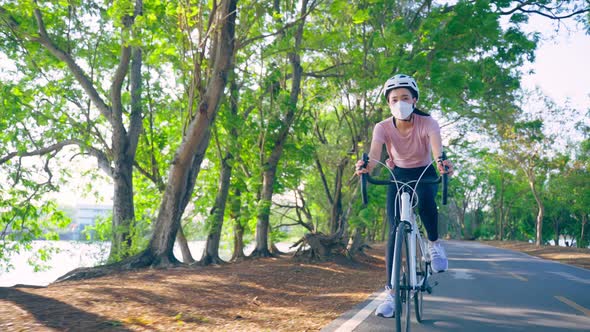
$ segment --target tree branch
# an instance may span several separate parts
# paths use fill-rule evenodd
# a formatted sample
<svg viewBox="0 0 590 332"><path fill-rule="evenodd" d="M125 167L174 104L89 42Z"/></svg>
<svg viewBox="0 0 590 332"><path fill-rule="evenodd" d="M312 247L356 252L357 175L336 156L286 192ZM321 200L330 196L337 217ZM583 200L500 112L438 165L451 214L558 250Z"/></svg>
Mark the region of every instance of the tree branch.
<svg viewBox="0 0 590 332"><path fill-rule="evenodd" d="M23 157L40 156L52 153L57 153L66 146L73 145L77 145L82 149L88 151L89 154L96 158L100 168L112 177L113 172L108 155L104 152L91 146L89 146L80 140L72 139L68 139L63 141L55 143L51 145L30 151L20 152L12 152L0 158L0 165L1 165L16 157L23 158Z"/></svg>
<svg viewBox="0 0 590 332"><path fill-rule="evenodd" d="M63 51L54 44L49 37L45 28L41 13L39 9L35 9L34 14L37 21L39 32L39 37L28 36L29 40L37 42L43 46L58 59L66 63L68 67L76 79L89 96L97 108L107 119L111 120L111 108L104 102L91 82L84 72L73 59L71 56ZM15 28L20 28L16 22ZM4 11L2 7L0 11Z"/></svg>
<svg viewBox="0 0 590 332"><path fill-rule="evenodd" d="M157 187L160 192L164 192L165 190L166 185L163 181L159 174L153 174L149 172L145 169L136 161L134 163L134 167L143 175L154 183Z"/></svg>
<svg viewBox="0 0 590 332"><path fill-rule="evenodd" d="M117 127L124 132L125 132L122 119L122 113L123 109L121 97L121 92L123 83L128 71L131 58L131 49L129 46L125 46L125 42L122 43L121 50L120 61L112 80L110 93L112 104L112 116L110 119L115 131Z"/></svg>
<svg viewBox="0 0 590 332"><path fill-rule="evenodd" d="M78 145L78 142L74 140L64 140L66 141L59 142L52 145L31 151L26 152L12 152L1 158L0 159L0 166L15 157L22 157L39 156L47 154L52 152L61 150L64 147L70 145Z"/></svg>
<svg viewBox="0 0 590 332"><path fill-rule="evenodd" d="M326 196L331 206L335 203L331 194L331 191L327 182L326 176L323 170L323 168L321 162L316 154L314 157L316 165L317 168L320 174L320 178L322 181L323 187L326 194Z"/></svg>
<svg viewBox="0 0 590 332"><path fill-rule="evenodd" d="M309 6L309 10L307 10L299 17L295 20L286 24L279 29L274 32L268 34L264 34L247 39L243 41L236 40L236 50L241 48L247 45L260 39L264 39L270 37L278 35L284 33L288 29L296 25L301 21L305 19L317 6L320 3L315 1Z"/></svg>
<svg viewBox="0 0 590 332"><path fill-rule="evenodd" d="M505 11L500 10L498 11L500 15L511 15L518 11L529 14L536 14L552 19L557 20L566 19L583 13L590 12L590 8L586 8L574 11L564 15L560 16L552 12L562 5L561 4L557 7L553 8L548 7L541 4L538 4L534 1L527 1L523 2L521 1L519 5L509 10ZM540 9L527 9L528 6L536 6Z"/></svg>

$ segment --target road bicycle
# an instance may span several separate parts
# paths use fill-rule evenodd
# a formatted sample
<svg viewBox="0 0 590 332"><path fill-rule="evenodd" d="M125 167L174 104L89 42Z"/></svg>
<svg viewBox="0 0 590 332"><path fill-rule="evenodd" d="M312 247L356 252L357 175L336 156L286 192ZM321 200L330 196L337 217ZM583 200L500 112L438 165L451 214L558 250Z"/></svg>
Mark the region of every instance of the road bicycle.
<svg viewBox="0 0 590 332"><path fill-rule="evenodd" d="M419 203L416 191L418 184L437 184L443 181L442 200L444 205L447 200L447 190L448 178L446 173L435 179L422 179L427 167L418 179L406 182L398 181L391 170L378 160L374 160L384 166L391 174L391 180L383 180L375 179L366 173L361 174L361 192L364 206L368 203L367 182L377 185L396 185L395 205L399 203L400 216L395 229L395 242L391 278L391 284L394 291L396 331L410 331L411 303L413 299L416 320L420 323L423 319L423 292L431 293L436 283L429 285L429 277L432 271L430 266L431 261L421 229L418 227L417 218L414 208ZM370 158L365 152L362 156L365 168ZM444 152L442 159L446 159Z"/></svg>

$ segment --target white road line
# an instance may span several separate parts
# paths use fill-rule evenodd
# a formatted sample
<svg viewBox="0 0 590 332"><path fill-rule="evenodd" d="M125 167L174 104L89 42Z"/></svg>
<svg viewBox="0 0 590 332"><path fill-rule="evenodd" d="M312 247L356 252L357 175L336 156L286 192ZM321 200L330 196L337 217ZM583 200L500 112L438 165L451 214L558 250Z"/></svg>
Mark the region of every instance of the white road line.
<svg viewBox="0 0 590 332"><path fill-rule="evenodd" d="M525 277L513 272L508 271L507 274L517 279L525 282L529 280ZM489 262L490 264L491 265L498 270L501 270L501 266L496 262Z"/></svg>
<svg viewBox="0 0 590 332"><path fill-rule="evenodd" d="M385 298L386 295L386 291L384 291L372 301L363 308L357 312L354 316L342 324L335 332L350 332L365 320L376 308Z"/></svg>
<svg viewBox="0 0 590 332"><path fill-rule="evenodd" d="M458 279L469 280L475 279L475 277L468 271L472 271L468 269L450 269L449 271L454 279Z"/></svg>
<svg viewBox="0 0 590 332"><path fill-rule="evenodd" d="M559 275L569 280L586 284L590 284L590 280L586 279L583 279L568 273L564 272L549 272L553 274Z"/></svg>
<svg viewBox="0 0 590 332"><path fill-rule="evenodd" d="M590 317L590 310L585 308L570 300L564 297L560 296L555 296L556 299L579 311L586 315Z"/></svg>
<svg viewBox="0 0 590 332"><path fill-rule="evenodd" d="M523 281L528 281L528 279L518 274L512 272L508 272L508 274L517 279Z"/></svg>

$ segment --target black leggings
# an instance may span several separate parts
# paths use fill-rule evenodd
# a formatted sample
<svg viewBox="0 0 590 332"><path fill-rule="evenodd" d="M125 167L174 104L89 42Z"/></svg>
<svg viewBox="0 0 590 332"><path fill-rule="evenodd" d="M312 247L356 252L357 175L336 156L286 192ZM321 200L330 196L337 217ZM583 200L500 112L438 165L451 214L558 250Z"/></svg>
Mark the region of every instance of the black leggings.
<svg viewBox="0 0 590 332"><path fill-rule="evenodd" d="M438 238L438 214L437 205L435 200L438 189L438 184L419 184L416 189L416 193L418 197L418 212L421 220L426 230L428 239L435 242ZM395 239L395 233L396 227L400 214L400 206L395 204L395 198L397 187L394 185L389 185L387 193L387 219L389 222L389 232L388 241L386 249L386 285L391 288L391 272ZM411 168L405 168L395 167L393 173L398 181L406 181L417 180L424 170L425 167ZM439 177L431 164L429 166L421 179L431 179Z"/></svg>

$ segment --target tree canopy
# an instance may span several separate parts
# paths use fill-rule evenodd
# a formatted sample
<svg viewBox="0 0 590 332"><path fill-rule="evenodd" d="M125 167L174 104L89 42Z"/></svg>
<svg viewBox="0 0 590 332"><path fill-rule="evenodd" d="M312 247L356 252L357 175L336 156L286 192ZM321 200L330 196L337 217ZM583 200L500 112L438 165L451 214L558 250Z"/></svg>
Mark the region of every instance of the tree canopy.
<svg viewBox="0 0 590 332"><path fill-rule="evenodd" d="M299 253L316 259L335 252L353 255L363 242L384 239L384 192L371 188L371 205L362 207L352 165L369 146L373 125L389 115L380 90L385 79L399 72L414 76L420 87L419 107L439 119L450 157L457 164L458 174L451 184L451 205L441 208L441 232L452 238L488 238L534 240L538 245L567 234L580 246L588 245L589 142L587 112L553 104L543 96L521 89L524 64L534 61L540 35L522 29L530 16L539 15L550 21L575 19L588 30L589 7L586 1L457 1L453 5L429 1L399 2L373 0L331 1L314 0L261 2L231 0L172 2L153 0L80 1L0 0L0 57L6 59L0 76L0 185L0 262L40 237L55 238L55 230L70 223L57 202L46 199L46 195L73 181L67 159L92 160L99 166L89 177L104 173L113 183L113 213L104 233L111 246L110 261L121 268L181 264L171 251L176 240L187 250L186 239L202 238L207 241L201 264L223 263L218 253L221 242L232 242L233 259L243 259L245 244L254 241L253 257L277 254L276 242L288 236L301 245ZM551 127L551 112L582 116L568 129L577 133L564 150ZM532 102L540 105L541 112L527 111ZM183 260L188 263L193 257L183 251Z"/></svg>

